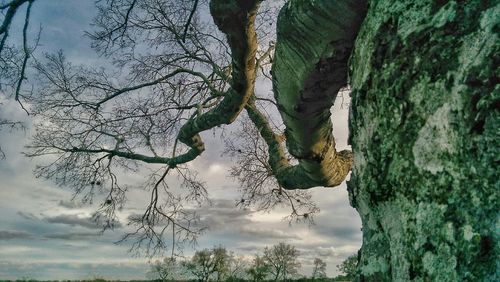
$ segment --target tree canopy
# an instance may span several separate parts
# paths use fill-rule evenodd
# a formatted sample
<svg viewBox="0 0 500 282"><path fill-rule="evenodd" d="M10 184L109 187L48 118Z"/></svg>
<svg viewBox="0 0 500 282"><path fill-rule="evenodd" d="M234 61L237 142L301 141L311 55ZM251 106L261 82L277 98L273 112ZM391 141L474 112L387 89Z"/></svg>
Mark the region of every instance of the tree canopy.
<svg viewBox="0 0 500 282"><path fill-rule="evenodd" d="M329 1L197 1L117 0L97 1L98 13L93 22L94 28L87 32L95 51L112 63L112 67L97 67L78 65L69 62L63 52L49 53L30 62L37 42L31 45L28 30L31 6L42 0L4 0L0 8L5 14L1 28L0 57L3 61L1 86L11 91L20 104L30 103L29 113L35 116L35 131L27 153L29 157L54 156L53 161L38 168L35 174L55 180L58 184L73 187L77 193L92 195L98 190L107 192L97 217L108 227L112 227L115 219L115 210L123 205L126 190L114 172L118 169L138 170L143 164L154 168L145 186L151 191L151 200L143 215L129 218L138 230L126 236L136 238L138 243L160 248L165 246L161 239L166 231L174 233L177 242L194 240L203 229L196 225L196 216L186 211L185 205L199 204L208 200L207 190L186 165L203 153L205 147L200 132L232 123L243 113L248 117L245 127L258 135L229 147L227 152L238 160L232 174L242 182L243 189L242 206L254 205L261 209L268 209L278 205L288 205L291 209L291 218L310 220L317 209L304 189L320 186L337 186L344 180L352 163L352 153L348 151L336 152L330 117L330 109L339 90L347 86L347 63L355 37L365 11L366 1L347 1L336 3ZM9 42L12 20L23 6L27 9L21 45ZM176 175L183 179L180 192L168 187L166 178ZM27 72L36 74L37 81L32 90L25 83ZM261 91L257 83L272 83L272 95Z"/></svg>

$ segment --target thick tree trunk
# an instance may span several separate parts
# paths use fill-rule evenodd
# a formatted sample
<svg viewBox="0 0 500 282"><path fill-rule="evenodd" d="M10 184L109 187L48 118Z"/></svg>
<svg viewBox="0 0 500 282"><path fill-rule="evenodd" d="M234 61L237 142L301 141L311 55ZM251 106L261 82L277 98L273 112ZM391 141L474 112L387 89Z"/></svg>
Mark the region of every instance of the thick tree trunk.
<svg viewBox="0 0 500 282"><path fill-rule="evenodd" d="M277 42L272 70L273 76L273 89L279 111L286 127L285 132L288 151L300 162L297 166L291 166L282 158L281 148L262 131L263 124L255 114L249 113L252 120L260 130L270 149L270 163L277 179L285 189L309 188L317 186L335 187L341 184L351 169L353 156L350 151L336 151L330 116L330 109L339 90L347 84L348 58L352 51L353 44L366 10L366 0L345 0L341 1L320 0L316 1L291 1L282 8L277 23Z"/></svg>
<svg viewBox="0 0 500 282"><path fill-rule="evenodd" d="M363 227L363 246L359 254L358 277L359 281L500 281L498 266L499 248L499 198L500 124L499 105L500 91L498 81L500 58L498 33L500 28L500 4L496 1L445 1L382 0L371 1L366 18L357 39L351 65L352 103L350 125L355 167L348 185L351 203L361 215Z"/></svg>

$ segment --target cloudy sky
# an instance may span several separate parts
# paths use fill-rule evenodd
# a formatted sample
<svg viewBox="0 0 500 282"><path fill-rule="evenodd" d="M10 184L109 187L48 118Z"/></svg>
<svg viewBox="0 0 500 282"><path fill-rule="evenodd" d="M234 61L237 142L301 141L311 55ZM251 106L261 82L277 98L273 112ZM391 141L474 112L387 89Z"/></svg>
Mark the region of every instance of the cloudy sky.
<svg viewBox="0 0 500 282"><path fill-rule="evenodd" d="M12 101L2 98L3 105L0 110L0 115L24 121L27 127L26 131L11 132L4 130L0 132L0 144L6 155L6 159L0 161L0 279L32 278L41 279L87 279L99 276L111 279L144 279L148 268L148 258L141 256L132 256L128 251L130 243L115 244L127 230L125 215L139 211L144 208L144 191L132 188L126 208L122 212L120 223L114 230L100 234L100 228L90 218L96 206L84 204L78 199L72 200L72 189L57 186L48 180L34 178L32 171L40 160L27 159L21 154L31 134L29 117ZM190 256L197 249L209 248L221 244L237 254L251 256L262 251L265 246L270 246L279 242L286 242L298 247L303 274L310 275L313 257L319 257L326 261L329 275L337 275L336 266L349 255L355 253L361 245L361 224L356 211L349 206L345 183L336 188L316 188L312 191L313 199L321 209L315 219L315 224L290 224L282 218L287 215L287 210L276 210L269 213L259 213L250 209L242 210L235 207L238 196L238 184L227 176L232 161L220 156L224 142L210 134L205 134L207 151L193 162L192 167L200 173L200 177L206 182L213 205L200 208L203 221L209 225L209 230L199 239L196 248L187 247L183 255ZM89 29L89 23L95 13L92 0L47 0L34 2L32 25L37 26L42 23L43 31L40 43L42 50L64 50L70 61L81 63L90 63L98 61L87 41L82 35L84 30ZM334 128L338 149L346 148L347 124L347 109L346 100L337 102L333 109L335 113ZM121 175L127 182L140 182L146 176L139 174ZM236 129L229 126L228 131Z"/></svg>

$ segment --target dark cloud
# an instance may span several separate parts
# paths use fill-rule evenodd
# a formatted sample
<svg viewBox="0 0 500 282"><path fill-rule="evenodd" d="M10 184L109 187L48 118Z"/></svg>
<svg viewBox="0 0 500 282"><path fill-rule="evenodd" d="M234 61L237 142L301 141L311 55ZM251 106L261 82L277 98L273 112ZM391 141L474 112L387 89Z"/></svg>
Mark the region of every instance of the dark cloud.
<svg viewBox="0 0 500 282"><path fill-rule="evenodd" d="M333 247L316 247L314 253L321 257L328 257L335 256L337 253Z"/></svg>
<svg viewBox="0 0 500 282"><path fill-rule="evenodd" d="M128 221L136 221L141 220L141 219L143 216L143 214L137 213L133 213L127 216L127 218Z"/></svg>
<svg viewBox="0 0 500 282"><path fill-rule="evenodd" d="M90 216L84 216L64 214L60 215L51 217L46 217L45 220L50 223L59 224L63 224L73 226L78 226L90 229L100 229L104 228ZM114 222L114 228L118 228L122 227L121 222Z"/></svg>
<svg viewBox="0 0 500 282"><path fill-rule="evenodd" d="M69 200L60 200L58 204L59 206L70 209L74 209L77 208L82 207L82 204L80 203L78 203L72 200L68 201Z"/></svg>
<svg viewBox="0 0 500 282"><path fill-rule="evenodd" d="M360 230L361 226L353 225L349 224L349 222L338 223L340 224L330 225L322 225L317 227L316 230L317 233L326 236L331 237L339 241L356 241L356 242L361 240L362 233Z"/></svg>
<svg viewBox="0 0 500 282"><path fill-rule="evenodd" d="M49 234L44 236L44 238L49 239L70 240L85 240L89 239L91 240L101 235L101 233L95 232L80 232L78 233L67 233Z"/></svg>
<svg viewBox="0 0 500 282"><path fill-rule="evenodd" d="M33 213L25 212L18 211L17 214L23 218L29 220L36 220L38 219Z"/></svg>
<svg viewBox="0 0 500 282"><path fill-rule="evenodd" d="M200 215L201 225L206 226L213 231L223 229L238 229L239 227L247 225L252 223L251 219L248 217L255 212L248 209L239 209L234 201L230 200L215 200L212 205L202 207L193 211Z"/></svg>
<svg viewBox="0 0 500 282"><path fill-rule="evenodd" d="M0 230L0 240L20 239L27 239L32 237L32 234L29 233L24 231L14 230Z"/></svg>
<svg viewBox="0 0 500 282"><path fill-rule="evenodd" d="M249 254L262 252L261 251L264 249L260 246L256 246L257 245L253 246L247 246L235 248L239 251L244 254Z"/></svg>
<svg viewBox="0 0 500 282"><path fill-rule="evenodd" d="M211 231L233 230L236 231L242 227L254 223L249 216L255 212L248 209L239 209L236 205L235 201L230 200L214 199L211 204L192 209L186 209L185 212L192 214L196 214L200 219L200 220L195 227L207 227ZM140 221L144 214L134 212L127 216L127 221Z"/></svg>

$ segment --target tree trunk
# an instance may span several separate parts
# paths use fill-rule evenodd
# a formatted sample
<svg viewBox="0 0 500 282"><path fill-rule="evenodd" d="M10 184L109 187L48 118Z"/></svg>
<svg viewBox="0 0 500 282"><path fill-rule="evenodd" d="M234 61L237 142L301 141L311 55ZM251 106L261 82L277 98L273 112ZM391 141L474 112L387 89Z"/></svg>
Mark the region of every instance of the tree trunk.
<svg viewBox="0 0 500 282"><path fill-rule="evenodd" d="M371 1L366 18L358 35L351 63L352 104L350 121L351 133L350 139L354 154L354 166L348 186L351 205L356 208L362 218L363 230L363 245L359 254L358 281L499 281L498 267L499 245L499 196L500 127L498 78L500 61L498 40L500 7L499 1L445 1L381 0Z"/></svg>

